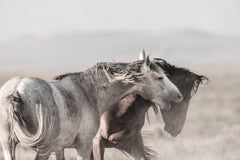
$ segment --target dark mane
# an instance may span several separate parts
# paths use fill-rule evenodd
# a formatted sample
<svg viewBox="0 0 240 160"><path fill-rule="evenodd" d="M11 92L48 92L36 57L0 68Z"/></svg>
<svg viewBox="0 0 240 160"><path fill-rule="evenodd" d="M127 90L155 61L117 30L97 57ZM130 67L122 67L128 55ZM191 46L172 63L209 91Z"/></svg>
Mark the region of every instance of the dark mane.
<svg viewBox="0 0 240 160"><path fill-rule="evenodd" d="M184 99L183 101L189 101L191 98L197 91L200 84L206 83L208 82L208 78L207 77L203 75L199 75L185 68L177 67L173 65L168 63L166 60L158 58L154 58L153 63L154 63L158 66L161 67L169 79L173 82L183 95ZM159 112L159 109L156 105L152 105L153 110L156 116ZM150 124L148 112L147 113L147 119Z"/></svg>
<svg viewBox="0 0 240 160"><path fill-rule="evenodd" d="M166 60L158 58L154 58L153 62L155 63L164 70L165 74L167 75L169 79L173 81L173 82L179 88L185 97L188 93L184 93L184 89L190 87L191 89L191 94L195 94L197 91L200 84L206 83L208 82L208 78L207 77L203 75L199 75L185 68L177 67L166 62ZM176 77L177 78L178 76L178 81L176 82L174 82L174 78ZM180 85L183 86L183 89L181 89ZM186 84L183 84L184 83Z"/></svg>

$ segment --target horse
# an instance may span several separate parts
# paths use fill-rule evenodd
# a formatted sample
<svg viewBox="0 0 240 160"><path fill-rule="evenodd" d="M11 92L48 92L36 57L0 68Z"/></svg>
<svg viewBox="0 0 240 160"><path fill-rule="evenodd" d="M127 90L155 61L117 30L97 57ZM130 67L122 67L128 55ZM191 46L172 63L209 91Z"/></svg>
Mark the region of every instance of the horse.
<svg viewBox="0 0 240 160"><path fill-rule="evenodd" d="M155 152L149 148L143 145L143 140L141 130L145 122L145 116L150 107L153 107L155 114L159 113L159 110L155 104L139 95L135 94L129 94L121 100L115 104L108 110L102 114L100 121L100 125L97 133L93 141L93 150L94 160L104 160L104 148L116 148L122 151L131 155L138 160L149 160L155 158ZM194 73L184 68L175 67L175 66L168 63L162 59L154 59L153 63L155 63L163 69L168 77L178 88L183 95L184 98L182 102L177 103L175 102L171 102L171 107L168 111L160 108L163 118L165 125L164 129L173 136L177 136L181 131L183 127L186 117L187 109L189 105L190 100L193 94L197 92L200 83L207 79L205 76Z"/></svg>
<svg viewBox="0 0 240 160"><path fill-rule="evenodd" d="M132 93L136 93L155 103L168 108L171 101L180 102L182 99L182 95L174 84L169 80L160 67L151 62L148 56L145 60L141 60L130 63L99 63L88 69L82 72L70 73L57 76L53 81L46 81L42 79L34 77L16 77L9 80L0 88L0 122L0 139L3 150L5 160L15 160L15 146L19 143L28 148L37 152L36 160L47 159L51 152L56 152L58 160L63 158L63 149L74 146L77 150L78 160L81 156L83 160L87 160L91 158L92 145L92 141L99 127L100 116L114 104L127 95ZM163 90L167 91L161 94L155 90ZM148 90L152 90L152 92L144 93Z"/></svg>

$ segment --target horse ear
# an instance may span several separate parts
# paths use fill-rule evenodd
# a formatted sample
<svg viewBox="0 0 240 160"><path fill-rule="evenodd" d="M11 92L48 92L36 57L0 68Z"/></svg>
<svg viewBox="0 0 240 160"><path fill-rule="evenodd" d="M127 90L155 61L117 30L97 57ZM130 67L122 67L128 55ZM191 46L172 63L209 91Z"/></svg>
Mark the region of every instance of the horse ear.
<svg viewBox="0 0 240 160"><path fill-rule="evenodd" d="M145 63L147 67L150 67L150 60L148 55L145 60Z"/></svg>
<svg viewBox="0 0 240 160"><path fill-rule="evenodd" d="M139 54L139 60L145 60L146 58L146 54L144 48Z"/></svg>
<svg viewBox="0 0 240 160"><path fill-rule="evenodd" d="M150 70L150 63L151 63L148 55L145 59L143 64L142 67L144 70Z"/></svg>

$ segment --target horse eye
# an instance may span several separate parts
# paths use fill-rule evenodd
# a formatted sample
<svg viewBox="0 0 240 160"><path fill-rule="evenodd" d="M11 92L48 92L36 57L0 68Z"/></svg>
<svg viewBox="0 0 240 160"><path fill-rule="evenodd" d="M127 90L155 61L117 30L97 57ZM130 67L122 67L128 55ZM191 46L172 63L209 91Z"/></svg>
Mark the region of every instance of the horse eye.
<svg viewBox="0 0 240 160"><path fill-rule="evenodd" d="M163 80L163 77L161 76L156 78L159 80Z"/></svg>

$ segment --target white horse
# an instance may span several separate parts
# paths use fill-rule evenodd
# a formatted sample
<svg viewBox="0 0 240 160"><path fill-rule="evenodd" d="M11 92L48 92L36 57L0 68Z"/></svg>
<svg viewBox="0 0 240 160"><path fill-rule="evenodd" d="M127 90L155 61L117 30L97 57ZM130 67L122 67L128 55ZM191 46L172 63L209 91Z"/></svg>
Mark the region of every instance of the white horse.
<svg viewBox="0 0 240 160"><path fill-rule="evenodd" d="M100 63L90 68L83 72L66 74L56 77L54 81L48 82L39 78L19 77L14 78L6 82L2 87L0 91L0 122L0 139L2 146L5 160L15 160L15 147L19 142L26 147L36 151L38 155L35 159L47 159L51 152L56 152L58 160L63 158L63 149L74 146L77 150L78 158L82 157L83 160L87 160L91 158L92 145L92 141L98 129L101 114L110 108L114 104L127 95L132 93L138 94L147 99L167 109L171 101L182 101L182 95L174 84L169 80L161 69L153 63L150 62L149 57L144 60L131 63Z"/></svg>

